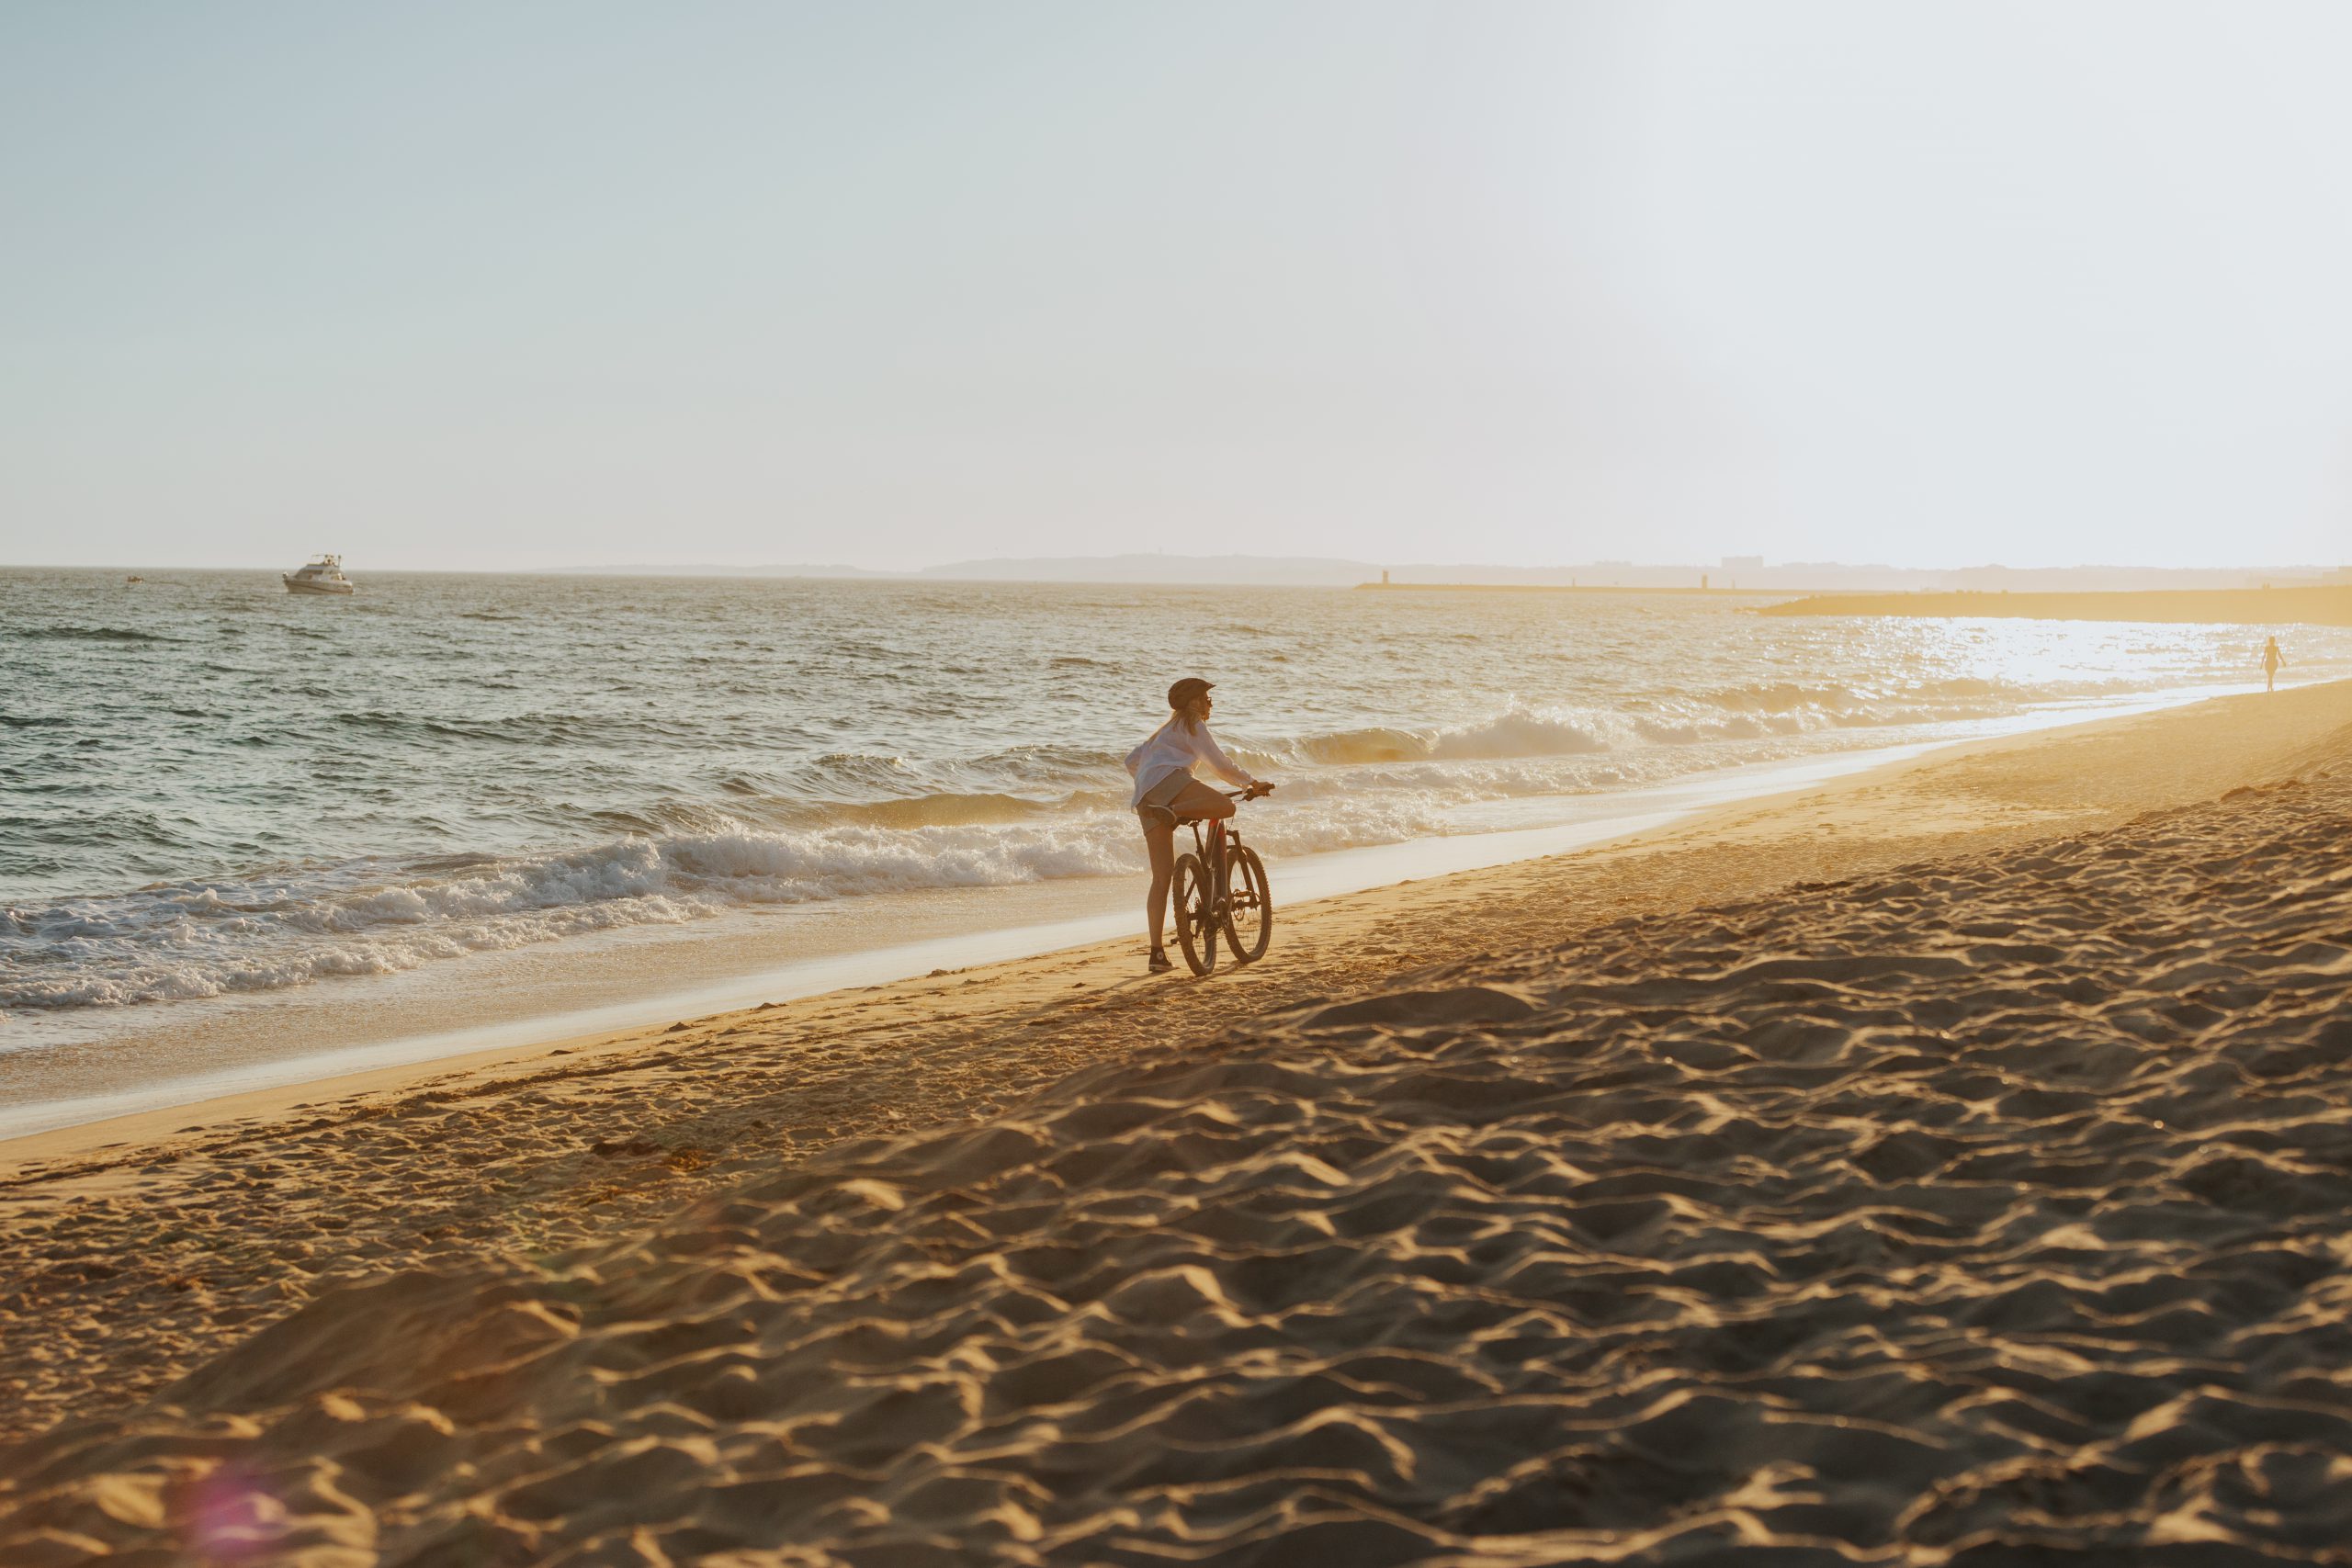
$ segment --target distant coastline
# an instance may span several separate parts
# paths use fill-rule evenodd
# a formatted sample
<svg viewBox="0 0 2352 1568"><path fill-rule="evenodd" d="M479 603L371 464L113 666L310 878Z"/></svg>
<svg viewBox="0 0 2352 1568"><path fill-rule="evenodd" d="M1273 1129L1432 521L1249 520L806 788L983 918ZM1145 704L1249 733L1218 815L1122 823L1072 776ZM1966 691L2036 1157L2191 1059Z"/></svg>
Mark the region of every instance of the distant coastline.
<svg viewBox="0 0 2352 1568"><path fill-rule="evenodd" d="M1388 587L1424 590L1521 590L1797 595L1993 592L2059 594L2250 590L2271 581L2298 587L2352 582L2352 568L2299 565L2164 569L2119 565L2014 568L1995 564L1943 569L1826 561L1767 562L1762 557L1727 557L1715 563L1595 560L1539 567L1472 562L1383 562L1340 558L1154 553L1091 557L1040 557L969 559L895 571L837 564L695 565L643 564L549 569L561 574L797 578L918 582L941 581L1192 586Z"/></svg>

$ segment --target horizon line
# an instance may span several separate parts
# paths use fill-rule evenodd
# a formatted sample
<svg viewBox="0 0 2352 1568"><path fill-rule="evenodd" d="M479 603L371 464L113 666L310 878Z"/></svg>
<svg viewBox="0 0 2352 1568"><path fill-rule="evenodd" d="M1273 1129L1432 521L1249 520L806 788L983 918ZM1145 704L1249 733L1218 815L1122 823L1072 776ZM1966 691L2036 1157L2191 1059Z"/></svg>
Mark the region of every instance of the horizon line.
<svg viewBox="0 0 2352 1568"><path fill-rule="evenodd" d="M910 568L869 568L844 562L640 561L534 566L390 566L359 569L379 575L628 575L650 573L910 579L938 575L957 568L1163 561L1172 566L1193 562L1250 563L1295 567L1319 566L1378 571L1462 570L1525 573L1675 570L1704 573L1820 570L1909 573L2007 572L2025 574L2075 571L2194 573L2352 571L2352 563L2267 561L2184 565L2086 560L2061 564L2014 566L1998 560L1921 566L1878 560L1784 559L1753 557L1713 560L1605 558L1537 564L1465 560L1374 560L1332 556L1126 552L1118 554L964 558ZM285 571L292 568L272 563L119 560L115 561L0 561L0 571Z"/></svg>

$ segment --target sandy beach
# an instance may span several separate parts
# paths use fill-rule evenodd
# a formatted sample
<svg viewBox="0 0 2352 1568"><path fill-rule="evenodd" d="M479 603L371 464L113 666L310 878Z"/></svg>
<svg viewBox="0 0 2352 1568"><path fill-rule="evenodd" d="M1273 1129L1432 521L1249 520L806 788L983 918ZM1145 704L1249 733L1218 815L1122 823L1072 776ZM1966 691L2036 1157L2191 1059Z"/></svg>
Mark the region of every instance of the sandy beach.
<svg viewBox="0 0 2352 1568"><path fill-rule="evenodd" d="M2282 628L2352 625L2352 584L2336 583L2235 589L2083 592L1980 591L1828 593L1791 599L1761 608L1760 614L1778 616L1838 615L2020 619L2055 618L2076 621L2229 624Z"/></svg>
<svg viewBox="0 0 2352 1568"><path fill-rule="evenodd" d="M1615 845L1285 908L1267 961L1202 982L1145 976L1129 942L639 1031L273 1091L0 1145L0 1562L447 1563L1324 1562L2222 1563L2352 1561L2352 1385L2346 1381L2352 956L2352 686L2331 683L1972 746Z"/></svg>

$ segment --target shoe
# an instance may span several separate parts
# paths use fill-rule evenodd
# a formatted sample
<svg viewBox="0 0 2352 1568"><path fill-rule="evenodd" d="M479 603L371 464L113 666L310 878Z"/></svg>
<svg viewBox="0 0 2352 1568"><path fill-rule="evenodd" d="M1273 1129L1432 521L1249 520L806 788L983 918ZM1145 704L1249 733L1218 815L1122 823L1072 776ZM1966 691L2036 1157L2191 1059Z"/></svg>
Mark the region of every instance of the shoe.
<svg viewBox="0 0 2352 1568"><path fill-rule="evenodd" d="M1148 964L1148 971L1153 973L1168 971L1173 967L1172 963L1163 949L1155 948L1150 951Z"/></svg>

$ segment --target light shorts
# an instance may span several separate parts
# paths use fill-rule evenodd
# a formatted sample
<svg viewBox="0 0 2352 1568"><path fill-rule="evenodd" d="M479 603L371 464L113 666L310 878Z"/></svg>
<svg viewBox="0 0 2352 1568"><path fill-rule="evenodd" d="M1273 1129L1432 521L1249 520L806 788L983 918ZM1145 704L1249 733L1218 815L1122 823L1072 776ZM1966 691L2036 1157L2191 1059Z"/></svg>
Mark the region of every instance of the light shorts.
<svg viewBox="0 0 2352 1568"><path fill-rule="evenodd" d="M1140 821L1146 829L1163 825L1172 825L1172 813L1169 809L1193 782L1193 774L1182 769L1170 773L1150 788L1137 804L1136 809Z"/></svg>

